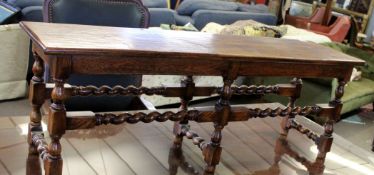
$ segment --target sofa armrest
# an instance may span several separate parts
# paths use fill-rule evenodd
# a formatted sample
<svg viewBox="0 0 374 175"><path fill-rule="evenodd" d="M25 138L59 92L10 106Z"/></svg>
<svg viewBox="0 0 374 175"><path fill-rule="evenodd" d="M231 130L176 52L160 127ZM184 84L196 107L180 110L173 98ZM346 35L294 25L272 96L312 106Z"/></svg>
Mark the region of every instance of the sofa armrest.
<svg viewBox="0 0 374 175"><path fill-rule="evenodd" d="M165 8L148 8L150 15L150 27L159 27L161 23L162 24L176 24L175 18L174 15L175 12L173 10Z"/></svg>
<svg viewBox="0 0 374 175"><path fill-rule="evenodd" d="M43 6L43 2L45 1L41 0L8 0L8 3L12 4L22 9L26 7L33 6Z"/></svg>
<svg viewBox="0 0 374 175"><path fill-rule="evenodd" d="M249 19L257 21L266 24L271 25L275 25L277 21L277 17L269 13L253 13L249 12L229 11L205 10L197 10L197 11L193 13L192 18L193 18L195 27L200 30L209 22L213 22L224 25L227 24L231 24L239 20L249 20Z"/></svg>
<svg viewBox="0 0 374 175"><path fill-rule="evenodd" d="M41 6L30 6L22 9L21 14L22 12L21 20L24 21L28 21L43 22L43 7Z"/></svg>

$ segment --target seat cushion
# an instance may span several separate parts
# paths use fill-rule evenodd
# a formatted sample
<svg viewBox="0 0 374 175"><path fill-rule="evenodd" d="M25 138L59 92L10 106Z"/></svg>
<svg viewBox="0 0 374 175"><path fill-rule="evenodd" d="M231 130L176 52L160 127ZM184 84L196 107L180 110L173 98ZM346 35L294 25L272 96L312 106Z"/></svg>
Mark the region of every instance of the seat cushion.
<svg viewBox="0 0 374 175"><path fill-rule="evenodd" d="M158 27L162 24L176 24L174 15L175 11L167 8L149 8L150 16L150 22L149 27Z"/></svg>
<svg viewBox="0 0 374 175"><path fill-rule="evenodd" d="M43 20L43 7L41 6L30 6L23 8L21 12L22 12L22 21L29 21L42 22Z"/></svg>
<svg viewBox="0 0 374 175"><path fill-rule="evenodd" d="M353 110L358 108L362 106L373 102L374 100L374 81L371 80L366 78L365 78L360 79L362 80L349 82L345 87L345 92L342 98L343 104L342 114ZM338 86L337 85L337 81L334 81L334 87Z"/></svg>
<svg viewBox="0 0 374 175"><path fill-rule="evenodd" d="M35 6L43 6L43 2L45 1L42 0L10 0L6 1L9 2L9 3L18 7L21 9L26 8L24 7Z"/></svg>
<svg viewBox="0 0 374 175"><path fill-rule="evenodd" d="M142 0L142 1L144 5L145 6L149 8L168 8L167 0Z"/></svg>
<svg viewBox="0 0 374 175"><path fill-rule="evenodd" d="M176 25L181 26L185 25L185 24L189 23L193 24L193 20L191 16L181 15L180 15L176 13L174 13L175 21L176 21Z"/></svg>
<svg viewBox="0 0 374 175"><path fill-rule="evenodd" d="M220 1L212 0L184 0L179 6L177 10L178 14L183 15L192 15L195 11L200 10L212 10L231 11L235 11L239 8L238 7L237 3L231 2Z"/></svg>

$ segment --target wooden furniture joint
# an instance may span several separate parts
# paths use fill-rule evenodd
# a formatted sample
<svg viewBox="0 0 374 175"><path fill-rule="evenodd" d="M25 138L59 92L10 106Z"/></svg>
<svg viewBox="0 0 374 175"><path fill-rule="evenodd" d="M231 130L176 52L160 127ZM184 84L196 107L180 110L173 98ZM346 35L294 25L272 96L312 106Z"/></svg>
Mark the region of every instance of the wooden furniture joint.
<svg viewBox="0 0 374 175"><path fill-rule="evenodd" d="M160 31L111 27L88 26L82 25L21 22L21 26L31 38L35 61L32 69L34 74L30 84L29 98L32 106L28 135L29 152L27 160L27 174L38 175L42 173L39 158L42 158L45 175L61 175L63 164L60 139L66 130L87 129L104 124L115 124L143 122L147 123L155 121L162 122L168 120L175 121L173 132L175 136L173 148L180 150L184 136L189 139L202 150L205 163L204 174L214 174L216 165L220 162L222 131L229 122L244 121L258 117L282 117L281 126L281 136L286 139L289 129L295 129L317 143L318 155L312 166L317 168L313 174L323 174L325 157L331 148L334 121L339 120L345 83L349 80L353 66L365 64L362 61L316 44L290 40L244 37L175 31ZM180 97L181 105L179 109L169 109L153 111L133 111L118 113L69 112L65 110L64 102L73 96L128 95L161 95L167 97ZM70 74L124 74L185 75L179 86L148 87L94 86L80 86L68 85L66 82ZM300 96L303 77L309 78L320 77L329 77L338 78L338 85L334 99L330 103L301 107L294 104ZM248 108L244 106L230 106L231 95L264 95L269 93L278 94L289 98L289 104L283 108ZM289 84L268 86L233 86L233 81L239 76L283 76L296 77ZM294 120L296 115L306 116L311 114L326 117L327 121L322 134L318 135ZM223 76L223 87L197 87L192 79L194 75ZM215 127L210 139L205 140L190 128L188 121L203 122L212 122ZM209 107L189 108L188 105L194 96L209 96L217 93L220 97L215 106ZM48 130L51 140L49 144L44 140L41 123L41 107L46 99L51 99L48 115ZM54 84L46 84L43 79L44 65L49 65Z"/></svg>

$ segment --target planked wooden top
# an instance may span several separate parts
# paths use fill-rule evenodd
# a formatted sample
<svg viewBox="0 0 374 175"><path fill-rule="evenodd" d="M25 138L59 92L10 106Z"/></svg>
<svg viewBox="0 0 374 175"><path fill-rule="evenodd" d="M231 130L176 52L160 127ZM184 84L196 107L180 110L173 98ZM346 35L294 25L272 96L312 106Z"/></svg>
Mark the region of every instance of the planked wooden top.
<svg viewBox="0 0 374 175"><path fill-rule="evenodd" d="M147 58L152 58L156 56L160 58L168 58L220 60L227 60L257 62L275 61L279 62L284 61L324 64L339 64L360 65L364 64L364 61L344 54L323 46L312 43L299 41L261 37L248 37L225 35L219 35L196 32L174 31L110 27L67 24L58 24L34 22L21 22L20 25L28 34L34 42L42 48L45 54L94 54L117 55Z"/></svg>

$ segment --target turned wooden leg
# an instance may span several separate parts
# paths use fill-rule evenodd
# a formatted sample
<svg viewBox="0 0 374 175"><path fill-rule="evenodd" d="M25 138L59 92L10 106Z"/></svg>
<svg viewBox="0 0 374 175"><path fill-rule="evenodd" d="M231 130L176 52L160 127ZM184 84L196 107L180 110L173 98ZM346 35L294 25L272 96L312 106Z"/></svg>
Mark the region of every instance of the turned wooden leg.
<svg viewBox="0 0 374 175"><path fill-rule="evenodd" d="M66 110L64 104L64 100L66 99L64 87L65 80L54 78L55 86L53 90L51 95L53 102L50 106L49 110L48 131L51 137L51 141L48 147L49 154L44 162L45 164L45 171L46 175L62 175L62 167L63 163L61 155L61 147L60 140L62 136L65 132L66 126Z"/></svg>
<svg viewBox="0 0 374 175"><path fill-rule="evenodd" d="M28 139L29 149L27 161L26 175L40 175L42 171L39 160L39 154L36 147L32 141L32 132L42 132L42 127L41 122L42 116L40 108L44 102L45 98L44 96L45 92L45 84L43 78L44 68L44 64L42 59L35 53L34 54L35 61L32 68L32 70L34 75L30 81L29 98L30 102L32 106L32 110L30 114L30 121L28 127Z"/></svg>
<svg viewBox="0 0 374 175"><path fill-rule="evenodd" d="M193 96L193 91L195 86L192 76L187 76L186 79L182 80L181 82L181 86L184 87L185 87L185 92L184 96L181 97L181 103L180 110L187 110L188 108L188 103L192 100ZM173 132L175 136L174 143L173 147L181 147L182 145L183 137L185 134L184 130L185 128L189 128L188 121L188 119L183 119L185 120L175 122Z"/></svg>
<svg viewBox="0 0 374 175"><path fill-rule="evenodd" d="M335 98L329 104L329 105L334 107L334 111L330 116L326 116L328 117L327 121L324 126L324 133L320 136L319 140L318 149L319 151L316 160L314 164L315 172L310 173L313 174L323 174L325 166L324 165L325 159L327 154L331 149L331 148L333 141L333 125L335 121L339 120L342 107L341 97L342 97L344 93L344 89L346 82L340 78L338 86L335 92Z"/></svg>
<svg viewBox="0 0 374 175"><path fill-rule="evenodd" d="M215 106L217 115L214 124L214 130L211 137L211 141L202 148L205 162L206 162L206 166L204 170L204 174L206 175L210 174L214 174L216 165L219 163L221 154L222 148L220 145L222 137L222 130L224 126L228 124L228 120L230 116L231 108L229 102L232 93L231 90L231 83L232 85L234 79L232 78L228 78L224 77L224 85L221 91L221 97Z"/></svg>
<svg viewBox="0 0 374 175"><path fill-rule="evenodd" d="M290 83L296 86L294 95L290 97L289 98L289 102L287 106L290 107L295 107L295 102L300 96L301 91L302 87L302 80L299 78L294 78ZM281 134L285 136L287 136L291 125L292 119L293 121L295 117L294 115L290 115L286 117L283 117L281 120Z"/></svg>

